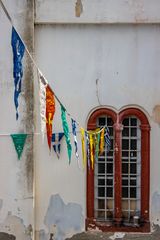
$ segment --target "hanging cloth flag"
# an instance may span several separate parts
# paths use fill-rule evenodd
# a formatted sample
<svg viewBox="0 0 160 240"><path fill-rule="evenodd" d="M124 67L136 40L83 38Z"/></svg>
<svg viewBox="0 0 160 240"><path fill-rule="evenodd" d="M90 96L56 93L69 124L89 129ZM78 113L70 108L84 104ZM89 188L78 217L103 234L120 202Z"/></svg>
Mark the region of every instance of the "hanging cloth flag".
<svg viewBox="0 0 160 240"><path fill-rule="evenodd" d="M55 133L53 134L52 135L52 145L54 150L57 155L58 159L60 155L61 141L64 135L64 133Z"/></svg>
<svg viewBox="0 0 160 240"><path fill-rule="evenodd" d="M95 151L95 155L96 161L98 161L99 151L100 138L100 134L99 131L96 135L96 140Z"/></svg>
<svg viewBox="0 0 160 240"><path fill-rule="evenodd" d="M105 133L104 138L105 136L105 141L107 149L107 152L109 152L111 148L111 144L110 135L109 129L107 126L105 129Z"/></svg>
<svg viewBox="0 0 160 240"><path fill-rule="evenodd" d="M72 119L71 118L72 130L73 135L74 139L75 149L75 154L77 158L79 157L78 150L77 136L76 133L76 121Z"/></svg>
<svg viewBox="0 0 160 240"><path fill-rule="evenodd" d="M27 136L27 134L12 134L9 136L11 136L16 150L18 157L19 160L21 156L23 151L24 146Z"/></svg>
<svg viewBox="0 0 160 240"><path fill-rule="evenodd" d="M103 154L104 150L105 142L104 141L104 137L105 129L103 128L100 135L100 155Z"/></svg>
<svg viewBox="0 0 160 240"><path fill-rule="evenodd" d="M43 138L44 138L44 134L46 131L46 88L48 84L47 80L45 79L41 73L41 72L38 71L39 88L39 90L40 103L40 107L41 123L41 130Z"/></svg>
<svg viewBox="0 0 160 240"><path fill-rule="evenodd" d="M14 101L16 109L16 120L17 120L19 115L18 114L18 105L19 107L18 99L19 95L21 92L21 83L23 75L23 72L22 59L24 55L25 48L24 44L21 39L17 32L16 31L14 27L12 27L12 37L11 42L13 53L13 73L15 89L14 94Z"/></svg>
<svg viewBox="0 0 160 240"><path fill-rule="evenodd" d="M55 111L55 100L54 95L50 87L48 86L50 85L47 85L46 90L46 123L47 135L48 145L50 150L51 150L51 146L52 134L52 128L53 118Z"/></svg>
<svg viewBox="0 0 160 240"><path fill-rule="evenodd" d="M83 168L85 168L86 164L86 154L85 141L85 130L82 128L80 128L81 138L82 146L82 150L83 164Z"/></svg>
<svg viewBox="0 0 160 240"><path fill-rule="evenodd" d="M86 143L87 153L87 157L88 169L90 169L90 146L89 135L86 131Z"/></svg>
<svg viewBox="0 0 160 240"><path fill-rule="evenodd" d="M67 146L69 161L69 165L71 161L71 159L72 148L70 140L69 129L68 124L66 118L66 112L65 108L61 105L61 114L62 124L64 132L66 142Z"/></svg>
<svg viewBox="0 0 160 240"><path fill-rule="evenodd" d="M90 154L91 166L93 170L94 168L94 143L93 134L91 133L89 133L90 148Z"/></svg>

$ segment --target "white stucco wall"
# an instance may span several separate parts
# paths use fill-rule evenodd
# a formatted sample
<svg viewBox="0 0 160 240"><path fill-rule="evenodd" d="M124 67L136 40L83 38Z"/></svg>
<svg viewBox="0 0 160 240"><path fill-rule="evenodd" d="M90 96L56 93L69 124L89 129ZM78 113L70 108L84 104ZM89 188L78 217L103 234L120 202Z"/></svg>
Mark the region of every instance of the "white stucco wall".
<svg viewBox="0 0 160 240"><path fill-rule="evenodd" d="M0 238L8 239L7 235L1 237L1 232L3 232L14 235L17 240L31 239L30 232L28 228L29 224L34 229L33 192L32 189L33 183L32 178L28 172L28 171L32 172L32 166L27 171L28 162L32 163L29 158L32 154L32 147L30 144L31 141L30 136L27 140L23 155L19 162L17 156L11 137L9 135L13 133L25 133L29 131L28 115L29 114L27 105L25 100L28 87L26 83L28 79L32 82L33 78L29 79L26 71L30 71L30 76L32 76L32 69L25 54L24 63L24 72L22 88L22 93L19 100L20 105L19 110L20 116L18 121L16 121L16 115L14 103L14 91L13 68L13 58L11 44L11 25L5 15L0 4L0 30L1 34L0 47L0 100L0 117L1 115L0 124L0 197L1 201L0 212ZM33 8L31 8L31 2L15 0L6 0L8 1L3 1L5 5L10 13L14 23L19 32L27 43L30 49L32 49L32 37L30 32L33 32ZM31 98L28 95L28 100ZM28 21L26 23L27 17Z"/></svg>
<svg viewBox="0 0 160 240"><path fill-rule="evenodd" d="M151 223L159 224L160 214L160 177L159 173L160 163L159 159L160 153L159 143L160 137L160 130L158 124L153 121L152 112L154 106L160 103L160 83L159 79L160 73L159 63L160 59L160 20L159 16L160 4L158 0L149 1L121 0L105 0L100 2L96 0L82 0L83 11L79 19L75 15L75 1L39 0L35 1L35 18L34 20L33 1L9 0L3 0L12 17L15 25L30 49L32 50L33 34L33 24L35 19L35 57L38 65L55 92L72 116L80 123L82 127L86 127L88 117L91 111L100 106L96 94L96 79L98 79L98 94L101 105L113 108L117 111L126 106L137 106L147 114L151 127L150 213ZM78 168L73 148L71 165L69 167L65 140L62 139L61 158L57 159L53 151L49 154L46 137L44 143L40 134L40 125L37 78L34 79L35 109L35 115L33 120L28 109L32 109L30 96L32 92L28 91L29 87L27 83L33 80L31 63L25 55L24 62L25 70L23 87L19 106L20 118L16 123L13 96L14 87L12 73L11 27L0 7L0 28L1 32L0 51L0 106L0 132L8 136L0 136L1 142L0 153L1 157L0 166L0 177L1 181L0 196L0 231L15 235L18 240L31 239L29 224L33 228L36 223L37 239L49 240L49 233L57 231L57 239L63 239L75 232L66 224L74 219L68 219L67 215L79 217L81 224L77 226L77 231L83 231L86 214L86 171ZM31 148L32 140L28 138L21 161L17 161L17 156L11 139L7 134L22 132L30 132L34 123L35 127L34 146L34 157L35 171L34 182L36 202L32 190L33 178L28 174L33 171L32 160L30 169L28 163L32 156ZM55 218L51 219L49 212L53 211L53 202L59 209L64 209L65 215L59 215L64 219L62 232L54 226ZM60 110L57 103L53 131L58 132L62 130L60 116ZM80 139L78 134L80 161L81 157Z"/></svg>
<svg viewBox="0 0 160 240"><path fill-rule="evenodd" d="M72 116L84 127L86 127L88 117L91 110L100 107L96 95L96 79L99 79L98 92L101 105L111 107L117 111L129 105L139 107L147 116L151 125L151 175L150 198L150 218L152 223L157 223L157 214L155 217L154 201L153 197L155 192L160 193L160 186L158 183L160 179L158 172L160 165L158 158L160 153L158 147L160 136L160 131L159 127L152 119L152 111L155 105L159 104L160 100L159 90L160 86L159 75L160 77L160 70L158 62L160 62L160 27L157 25L131 25L126 25L41 25L35 27L35 45L36 59L40 68L48 80L55 92ZM65 142L62 142L62 148L61 157L58 161L54 153L49 154L46 141L43 146L38 137L36 157L37 181L37 224L36 228L43 228L43 221L51 194L59 193L62 198L66 203L71 202L75 202L81 205L83 209L84 219L86 215L86 173L77 168L75 156L73 152L71 166L68 166ZM60 114L56 113L54 124L54 131L61 131L61 125ZM40 187L45 183L45 191ZM80 149L80 140L79 142L79 151Z"/></svg>

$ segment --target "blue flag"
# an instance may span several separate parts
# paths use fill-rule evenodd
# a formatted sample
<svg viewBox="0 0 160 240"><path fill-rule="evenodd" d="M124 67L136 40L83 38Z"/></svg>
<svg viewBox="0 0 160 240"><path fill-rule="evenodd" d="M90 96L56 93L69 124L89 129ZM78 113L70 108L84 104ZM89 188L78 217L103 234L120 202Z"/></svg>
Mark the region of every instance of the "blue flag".
<svg viewBox="0 0 160 240"><path fill-rule="evenodd" d="M109 152L111 148L111 144L110 135L109 129L107 126L105 129L105 134L104 135L105 141L107 148L107 152Z"/></svg>
<svg viewBox="0 0 160 240"><path fill-rule="evenodd" d="M64 133L56 133L52 134L52 142L53 148L55 152L55 154L56 152L58 159L60 155L60 151L61 143L60 142L64 135Z"/></svg>
<svg viewBox="0 0 160 240"><path fill-rule="evenodd" d="M14 28L13 26L12 29L12 37L11 42L13 53L13 73L15 89L14 94L14 101L16 109L16 121L18 118L18 99L19 95L21 92L21 81L23 76L23 72L22 59L24 55L25 47L20 37Z"/></svg>
<svg viewBox="0 0 160 240"><path fill-rule="evenodd" d="M77 158L79 157L78 150L78 146L76 132L76 121L72 119L71 118L72 127L72 131L74 139L75 149L75 154Z"/></svg>

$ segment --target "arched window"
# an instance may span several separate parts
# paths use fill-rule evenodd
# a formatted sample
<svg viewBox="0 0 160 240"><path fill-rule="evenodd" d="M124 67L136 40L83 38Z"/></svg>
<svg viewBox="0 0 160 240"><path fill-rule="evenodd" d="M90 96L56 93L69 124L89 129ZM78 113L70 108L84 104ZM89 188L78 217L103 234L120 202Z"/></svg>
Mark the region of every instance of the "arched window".
<svg viewBox="0 0 160 240"><path fill-rule="evenodd" d="M90 169L87 170L87 211L86 228L93 228L97 227L104 231L111 231L116 229L118 231L142 231L146 232L150 230L149 219L149 176L150 136L150 126L147 118L143 112L136 108L129 108L122 111L118 114L111 110L106 108L96 110L92 113L88 121L88 130L92 130L102 126L107 125L110 131L111 144L111 148L109 152L105 150L95 163L94 170Z"/></svg>

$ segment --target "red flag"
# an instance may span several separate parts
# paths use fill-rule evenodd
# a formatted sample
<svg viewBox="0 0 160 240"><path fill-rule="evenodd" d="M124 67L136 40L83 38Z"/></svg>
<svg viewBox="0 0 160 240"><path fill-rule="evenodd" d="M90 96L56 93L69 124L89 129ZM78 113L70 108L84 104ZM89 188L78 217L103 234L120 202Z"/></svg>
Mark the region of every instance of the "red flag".
<svg viewBox="0 0 160 240"><path fill-rule="evenodd" d="M47 85L46 90L46 122L47 136L49 149L51 150L51 146L52 132L52 128L53 118L55 111L55 101L54 94L49 86L50 85Z"/></svg>

